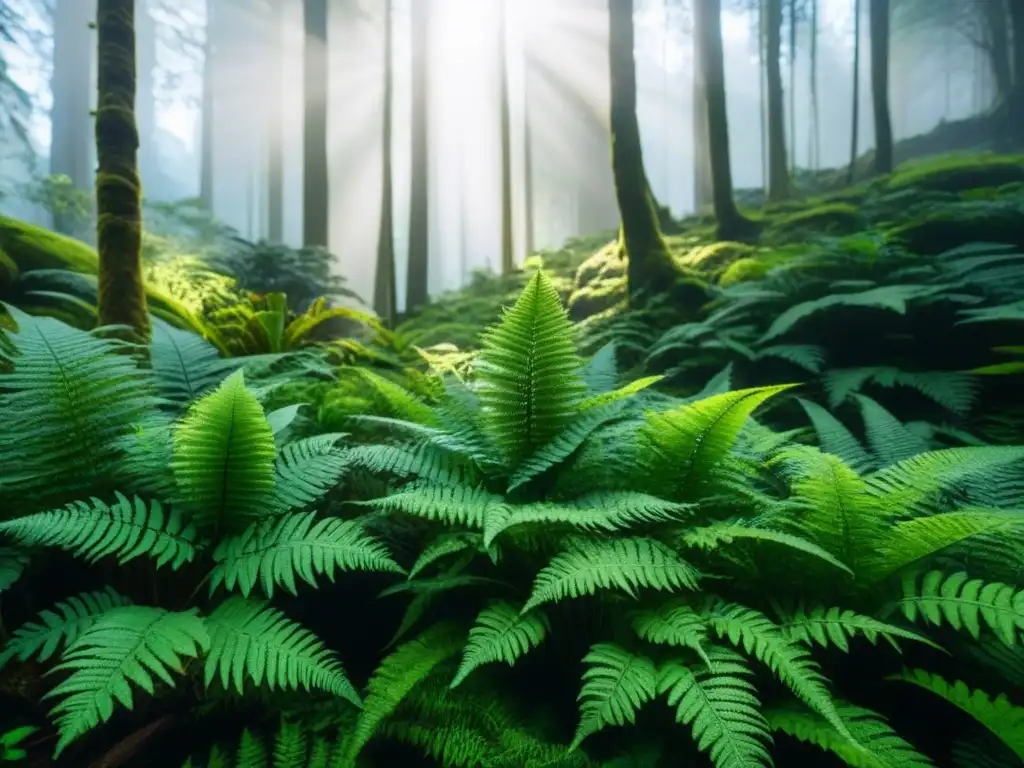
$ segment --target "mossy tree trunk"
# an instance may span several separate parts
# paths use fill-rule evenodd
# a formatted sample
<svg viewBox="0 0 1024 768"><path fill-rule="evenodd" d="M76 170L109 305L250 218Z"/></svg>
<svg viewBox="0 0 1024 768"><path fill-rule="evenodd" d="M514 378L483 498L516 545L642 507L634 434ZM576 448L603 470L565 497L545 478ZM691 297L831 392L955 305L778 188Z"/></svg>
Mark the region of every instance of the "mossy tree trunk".
<svg viewBox="0 0 1024 768"><path fill-rule="evenodd" d="M515 268L513 230L513 219L510 102L507 53L507 9L505 0L499 0L498 55L500 92L501 175L501 274L509 274Z"/></svg>
<svg viewBox="0 0 1024 768"><path fill-rule="evenodd" d="M429 262L429 110L429 48L431 21L430 2L413 2L411 8L411 88L412 94L411 117L411 173L408 263L406 293L406 313L426 303L428 296Z"/></svg>
<svg viewBox="0 0 1024 768"><path fill-rule="evenodd" d="M788 198L792 192L787 159L785 116L785 99L782 82L781 61L782 0L766 0L766 55L765 62L767 83L768 140L769 162L768 200L773 201L780 201Z"/></svg>
<svg viewBox="0 0 1024 768"><path fill-rule="evenodd" d="M637 96L634 49L633 0L608 0L609 18L610 118L613 174L621 225L620 238L628 260L627 275L630 304L638 305L648 297L671 286L677 272L659 229L657 214L646 177L636 107Z"/></svg>
<svg viewBox="0 0 1024 768"><path fill-rule="evenodd" d="M740 214L733 198L724 71L724 59L721 28L721 0L694 0L695 32L701 39L700 45L701 57L699 63L705 87L715 215L717 222L717 235L720 240L744 241L750 238L758 229L754 222Z"/></svg>
<svg viewBox="0 0 1024 768"><path fill-rule="evenodd" d="M328 84L329 78L328 55L328 0L303 0L305 40L303 62L304 101L303 186L303 244L308 247L316 246L327 247L329 243L329 172L327 144L328 140Z"/></svg>
<svg viewBox="0 0 1024 768"><path fill-rule="evenodd" d="M892 173L894 158L893 134L889 101L890 23L890 0L870 0L869 14L873 117L875 134L875 153L873 171L877 174Z"/></svg>
<svg viewBox="0 0 1024 768"><path fill-rule="evenodd" d="M137 163L138 135L134 112L136 89L134 15L134 0L99 0L97 8L98 64L98 99L95 128L98 159L96 190L98 221L99 289L98 312L100 325L122 325L130 327L136 340L148 340L149 322L141 262L141 194Z"/></svg>
<svg viewBox="0 0 1024 768"><path fill-rule="evenodd" d="M378 315L389 327L393 327L396 309L395 258L393 223L392 144L393 71L392 64L393 33L392 0L384 0L384 74L382 140L382 181L381 206L374 290L374 308Z"/></svg>

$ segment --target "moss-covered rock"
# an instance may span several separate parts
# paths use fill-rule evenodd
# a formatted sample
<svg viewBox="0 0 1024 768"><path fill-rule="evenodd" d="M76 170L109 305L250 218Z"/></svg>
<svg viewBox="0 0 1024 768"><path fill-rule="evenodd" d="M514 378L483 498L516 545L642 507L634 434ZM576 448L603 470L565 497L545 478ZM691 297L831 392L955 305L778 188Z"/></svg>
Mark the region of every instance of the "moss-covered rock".
<svg viewBox="0 0 1024 768"><path fill-rule="evenodd" d="M763 238L766 243L784 243L804 239L810 236L823 234L836 235L850 234L864 228L867 223L856 205L846 202L832 202L776 217L771 220Z"/></svg>
<svg viewBox="0 0 1024 768"><path fill-rule="evenodd" d="M917 188L925 190L960 193L977 188L998 187L1010 184L1024 182L1024 155L970 154L957 154L940 156L909 162L899 167L888 180L888 188L893 189Z"/></svg>
<svg viewBox="0 0 1024 768"><path fill-rule="evenodd" d="M1024 200L1018 202L1011 199L998 202L986 201L964 201L947 205L925 215L918 220L898 226L889 231L888 236L902 242L909 250L922 255L938 254L953 248L973 242L1008 243L1024 249Z"/></svg>
<svg viewBox="0 0 1024 768"><path fill-rule="evenodd" d="M681 255L678 259L679 265L706 273L717 273L727 268L737 261L751 256L756 252L756 248L748 244L726 241L721 241L696 246Z"/></svg>

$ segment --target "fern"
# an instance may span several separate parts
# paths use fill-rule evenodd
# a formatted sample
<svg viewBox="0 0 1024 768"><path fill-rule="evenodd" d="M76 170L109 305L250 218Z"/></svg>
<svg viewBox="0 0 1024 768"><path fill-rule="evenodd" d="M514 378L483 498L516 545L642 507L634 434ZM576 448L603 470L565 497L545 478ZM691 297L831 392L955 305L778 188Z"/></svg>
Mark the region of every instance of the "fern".
<svg viewBox="0 0 1024 768"><path fill-rule="evenodd" d="M939 646L923 636L900 627L848 610L817 607L809 611L801 609L786 617L780 628L789 640L810 646L816 644L825 647L835 647L845 652L850 651L849 640L860 635L873 644L881 637L894 648L899 651L898 639L907 640L924 644L940 650Z"/></svg>
<svg viewBox="0 0 1024 768"><path fill-rule="evenodd" d="M614 644L603 643L594 646L584 659L584 663L590 665L583 675L584 684L579 695L581 718L570 749L576 749L584 739L610 725L620 726L635 722L636 712L657 695L658 674L655 665L649 658L635 655Z"/></svg>
<svg viewBox="0 0 1024 768"><path fill-rule="evenodd" d="M462 662L451 684L452 689L456 687L474 670L484 664L503 661L511 666L520 658L543 641L549 630L549 625L545 616L538 612L523 614L507 602L495 601L478 615L474 626L470 631L468 641L464 650Z"/></svg>
<svg viewBox="0 0 1024 768"><path fill-rule="evenodd" d="M995 582L987 583L980 579L970 579L965 571L947 575L939 571L930 571L918 581L917 574L907 574L903 580L903 597L898 605L909 621L920 620L935 625L947 623L955 630L963 630L976 640L980 639L982 623L1007 645L1018 645L1024 631L1024 591L1005 584Z"/></svg>

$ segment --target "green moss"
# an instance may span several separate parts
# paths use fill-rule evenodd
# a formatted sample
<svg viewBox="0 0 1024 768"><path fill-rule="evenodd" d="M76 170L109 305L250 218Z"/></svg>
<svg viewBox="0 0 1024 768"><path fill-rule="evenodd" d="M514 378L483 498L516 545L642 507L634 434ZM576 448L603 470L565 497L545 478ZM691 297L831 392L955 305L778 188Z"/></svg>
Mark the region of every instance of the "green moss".
<svg viewBox="0 0 1024 768"><path fill-rule="evenodd" d="M749 257L740 259L729 265L719 278L719 285L725 287L739 283L761 279L772 267L764 261L756 258Z"/></svg>
<svg viewBox="0 0 1024 768"><path fill-rule="evenodd" d="M936 254L972 242L991 242L1012 244L1024 248L1024 213L1019 204L994 202L982 200L953 203L927 214L921 219L898 226L889 231L888 236L902 241L908 249L922 255Z"/></svg>
<svg viewBox="0 0 1024 768"><path fill-rule="evenodd" d="M770 243L782 243L805 239L809 236L825 234L839 235L852 233L863 229L866 223L857 206L846 202L832 202L776 217L770 223L763 240Z"/></svg>
<svg viewBox="0 0 1024 768"><path fill-rule="evenodd" d="M997 187L1008 184L1024 182L1024 155L1001 155L981 153L944 155L906 163L898 167L887 183L890 189L900 189L913 187L930 190L961 193L974 188Z"/></svg>
<svg viewBox="0 0 1024 768"><path fill-rule="evenodd" d="M682 266L697 270L703 273L714 273L725 269L738 260L746 258L755 253L756 248L747 244L728 241L722 241L692 247L678 258L678 263Z"/></svg>

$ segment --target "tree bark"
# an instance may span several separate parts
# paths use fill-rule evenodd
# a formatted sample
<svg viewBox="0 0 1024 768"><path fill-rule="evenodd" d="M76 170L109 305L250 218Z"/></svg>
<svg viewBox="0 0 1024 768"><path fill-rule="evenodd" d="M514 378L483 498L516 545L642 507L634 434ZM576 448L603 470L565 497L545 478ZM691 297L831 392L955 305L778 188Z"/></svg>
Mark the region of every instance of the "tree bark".
<svg viewBox="0 0 1024 768"><path fill-rule="evenodd" d="M693 40L693 118L694 208L698 214L706 207L713 204L713 185L710 158L710 137L709 133L706 86L700 64L702 54L701 36L695 32Z"/></svg>
<svg viewBox="0 0 1024 768"><path fill-rule="evenodd" d="M500 90L501 172L501 274L509 274L515 268L513 229L512 177L511 158L511 136L507 49L507 9L505 0L499 0L498 54Z"/></svg>
<svg viewBox="0 0 1024 768"><path fill-rule="evenodd" d="M1020 146L1021 138L1024 133L1024 86L1024 0L1007 0L1013 44L1013 86L1007 101L1006 120L1002 142L1008 149Z"/></svg>
<svg viewBox="0 0 1024 768"><path fill-rule="evenodd" d="M76 190L88 190L93 184L93 171L89 139L92 129L90 111L90 94L92 90L92 41L89 26L94 18L96 7L94 0L58 0L54 12L54 46L52 82L51 142L49 174L68 176ZM56 212L53 223L54 229L63 234L74 235L75 216L63 216Z"/></svg>
<svg viewBox="0 0 1024 768"><path fill-rule="evenodd" d="M525 228L525 252L528 256L536 251L536 245L534 188L533 135L533 126L530 94L531 90L530 86L533 72L529 52L529 40L527 40L527 50L524 59L524 159L524 206Z"/></svg>
<svg viewBox="0 0 1024 768"><path fill-rule="evenodd" d="M809 89L811 118L810 147L808 164L816 172L820 167L820 120L818 90L818 45L819 25L818 20L819 0L811 0L809 77L810 77Z"/></svg>
<svg viewBox="0 0 1024 768"><path fill-rule="evenodd" d="M134 0L99 0L97 10L98 64L98 101L95 132L98 158L96 185L98 220L99 289L98 310L100 325L128 325L136 341L148 340L149 322L141 264L141 198L137 164L138 136L134 112L136 84L134 20Z"/></svg>
<svg viewBox="0 0 1024 768"><path fill-rule="evenodd" d="M994 104L1001 104L1008 98L1013 86L1012 53L1011 49L1009 8L1006 0L983 0L982 5L982 16L987 44L985 51L995 87Z"/></svg>
<svg viewBox="0 0 1024 768"><path fill-rule="evenodd" d="M789 30L789 91L788 95L790 143L789 148L790 175L791 183L797 172L797 150L798 136L796 116L796 66L798 22L797 15L796 0L788 0L788 14L790 23Z"/></svg>
<svg viewBox="0 0 1024 768"><path fill-rule="evenodd" d="M414 2L411 7L411 86L412 94L411 117L411 174L408 261L405 312L409 312L427 303L429 271L429 233L429 81L430 3Z"/></svg>
<svg viewBox="0 0 1024 768"><path fill-rule="evenodd" d="M206 0L206 17L202 87L200 167L200 186L199 197L206 210L212 212L213 206L214 162L214 140L215 100L214 96L217 69L216 62L217 15L216 4L217 0Z"/></svg>
<svg viewBox="0 0 1024 768"><path fill-rule="evenodd" d="M768 195L769 201L780 201L788 198L791 192L786 147L785 109L780 60L781 54L782 0L767 0L766 19L766 61L768 116L769 172Z"/></svg>
<svg viewBox="0 0 1024 768"><path fill-rule="evenodd" d="M637 96L634 47L633 0L608 0L609 21L610 109L612 167L621 225L620 239L628 259L627 274L629 302L634 306L641 305L651 296L668 288L673 282L677 272L660 232L657 215L646 177L636 107Z"/></svg>
<svg viewBox="0 0 1024 768"><path fill-rule="evenodd" d="M384 15L384 76L382 146L382 191L380 223L374 293L374 308L378 315L389 327L393 327L396 308L395 260L393 228L392 145L392 108L393 82L392 55L393 41L392 0L385 0Z"/></svg>
<svg viewBox="0 0 1024 768"><path fill-rule="evenodd" d="M303 244L308 247L327 247L329 243L329 173L327 144L328 140L328 87L329 75L327 41L328 35L328 0L303 0L305 39L303 71L304 91L303 197Z"/></svg>
<svg viewBox="0 0 1024 768"><path fill-rule="evenodd" d="M852 184L855 178L858 147L860 92L860 61L861 35L860 31L861 23L861 0L854 0L854 29L853 82L851 128L851 136L850 159L847 176L847 184Z"/></svg>
<svg viewBox="0 0 1024 768"><path fill-rule="evenodd" d="M267 38L267 92L266 99L268 131L267 142L267 237L273 243L282 243L284 236L284 110L282 69L284 65L284 47L283 32L285 24L284 0L270 0L270 21Z"/></svg>
<svg viewBox="0 0 1024 768"><path fill-rule="evenodd" d="M894 157L893 135L889 99L890 23L890 0L870 0L870 43L873 111L875 138L875 153L873 170L875 174L891 173L893 169Z"/></svg>
<svg viewBox="0 0 1024 768"><path fill-rule="evenodd" d="M695 33L701 37L701 69L706 91L715 216L717 220L717 235L720 240L748 240L756 231L755 223L740 214L733 198L724 69L724 59L721 28L721 9L720 0L694 0Z"/></svg>

